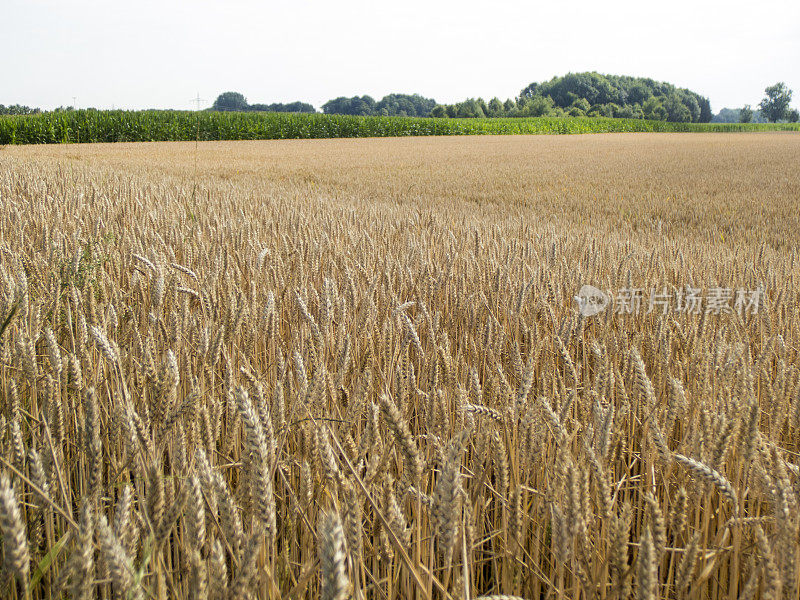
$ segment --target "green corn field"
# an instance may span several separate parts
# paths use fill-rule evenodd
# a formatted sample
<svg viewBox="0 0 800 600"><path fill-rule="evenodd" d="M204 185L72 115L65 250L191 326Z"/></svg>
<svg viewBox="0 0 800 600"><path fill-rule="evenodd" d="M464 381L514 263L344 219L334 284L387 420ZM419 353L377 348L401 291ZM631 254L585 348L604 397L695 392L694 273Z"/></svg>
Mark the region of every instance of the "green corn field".
<svg viewBox="0 0 800 600"><path fill-rule="evenodd" d="M231 140L379 137L454 135L565 134L627 132L727 132L750 131L800 131L800 124L720 124L674 123L633 119L568 117L457 119L390 117L365 117L341 115L274 113L228 113L158 110L136 111L103 111L91 109L20 116L0 116L0 144L34 144L108 142L181 141L198 139L202 141Z"/></svg>

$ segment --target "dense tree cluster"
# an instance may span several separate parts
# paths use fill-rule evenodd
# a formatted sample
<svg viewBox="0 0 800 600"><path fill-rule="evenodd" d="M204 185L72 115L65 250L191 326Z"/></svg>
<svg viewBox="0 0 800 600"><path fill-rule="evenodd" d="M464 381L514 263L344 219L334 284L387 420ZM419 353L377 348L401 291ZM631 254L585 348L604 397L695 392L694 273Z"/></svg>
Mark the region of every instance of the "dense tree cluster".
<svg viewBox="0 0 800 600"><path fill-rule="evenodd" d="M5 106L2 104L0 104L0 115L18 115L35 114L41 112L41 110L37 108L33 108L17 104L13 105Z"/></svg>
<svg viewBox="0 0 800 600"><path fill-rule="evenodd" d="M219 95L212 107L212 110L219 111L228 111L249 112L253 111L270 112L316 112L312 105L298 101L287 103L257 104L248 104L247 100L241 93L235 92L226 92Z"/></svg>
<svg viewBox="0 0 800 600"><path fill-rule="evenodd" d="M418 94L389 94L377 102L371 97L367 95L360 97L356 96L351 98L341 97L329 101L321 107L326 114L340 114L370 116L398 116L421 117L429 116L436 105L436 101L432 99L423 97Z"/></svg>
<svg viewBox="0 0 800 600"><path fill-rule="evenodd" d="M365 95L361 97L355 96L350 98L342 96L326 102L322 107L323 111L327 114L342 114L360 116L368 116L374 114L375 106L375 101L371 96Z"/></svg>
<svg viewBox="0 0 800 600"><path fill-rule="evenodd" d="M537 96L551 99L556 107L566 110L571 114L581 112L588 116L610 116L639 117L676 122L709 122L712 116L708 99L687 89L678 88L671 84L640 77L604 75L594 72L572 73L541 83L532 83L521 91L520 98L533 98Z"/></svg>
<svg viewBox="0 0 800 600"><path fill-rule="evenodd" d="M572 73L540 83L531 83L523 89L517 99L503 102L496 98L487 103L481 99L471 99L452 105L444 105L435 109L433 116L448 117L472 117L495 116L514 117L537 116L596 116L626 118L641 118L679 122L708 122L713 117L708 99L694 92L650 79L625 76L604 75L594 72L582 73Z"/></svg>
<svg viewBox="0 0 800 600"><path fill-rule="evenodd" d="M429 116L436 105L436 101L416 94L390 94L377 101L369 95L349 97L339 97L325 103L322 107L323 112L327 114L338 114L362 116L394 116L425 117ZM225 92L219 96L212 106L212 110L227 111L304 112L316 112L314 107L310 104L301 102L265 104L249 104L242 94L235 92Z"/></svg>
<svg viewBox="0 0 800 600"><path fill-rule="evenodd" d="M220 111L246 111L249 106L246 99L243 94L236 92L225 92L219 95L212 106L211 110Z"/></svg>
<svg viewBox="0 0 800 600"><path fill-rule="evenodd" d="M315 108L310 104L298 101L287 103L257 104L249 105L248 110L252 111L271 112L284 112L307 113L311 113L316 112Z"/></svg>

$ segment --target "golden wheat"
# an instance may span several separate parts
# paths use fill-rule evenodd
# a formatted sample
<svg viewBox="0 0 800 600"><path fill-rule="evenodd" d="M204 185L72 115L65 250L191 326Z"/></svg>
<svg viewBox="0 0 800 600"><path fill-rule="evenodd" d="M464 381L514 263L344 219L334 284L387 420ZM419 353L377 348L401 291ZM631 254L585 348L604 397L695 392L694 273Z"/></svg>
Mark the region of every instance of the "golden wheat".
<svg viewBox="0 0 800 600"><path fill-rule="evenodd" d="M0 154L0 515L3 544L3 596L11 598L238 598L474 599L793 598L798 587L800 371L800 137L794 134L622 135L208 143L160 144L4 148ZM647 305L652 294L684 295L687 288L765 290L760 310L675 311ZM642 309L582 316L573 298L585 283L604 290L640 289Z"/></svg>

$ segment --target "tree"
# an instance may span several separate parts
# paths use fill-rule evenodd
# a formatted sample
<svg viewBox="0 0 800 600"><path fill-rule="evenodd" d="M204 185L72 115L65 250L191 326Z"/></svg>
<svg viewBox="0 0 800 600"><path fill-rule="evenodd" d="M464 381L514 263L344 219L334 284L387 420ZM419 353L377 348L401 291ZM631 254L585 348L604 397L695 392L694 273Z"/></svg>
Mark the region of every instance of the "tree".
<svg viewBox="0 0 800 600"><path fill-rule="evenodd" d="M701 110L700 104L696 95L690 93L686 93L686 91L681 90L679 95L682 103L690 111L690 120L693 122L700 122Z"/></svg>
<svg viewBox="0 0 800 600"><path fill-rule="evenodd" d="M329 101L322 106L323 111L327 114L339 114L363 116L367 116L375 114L375 100L371 97L366 95L361 97L355 96L351 98L344 97L340 97Z"/></svg>
<svg viewBox="0 0 800 600"><path fill-rule="evenodd" d="M623 118L642 119L643 115L641 107L639 104L634 104L622 107L618 107L618 110L613 110L613 105L604 105L612 109L613 114L611 116L618 118Z"/></svg>
<svg viewBox="0 0 800 600"><path fill-rule="evenodd" d="M800 112L796 109L790 109L787 113L786 117L789 122L796 123L800 120Z"/></svg>
<svg viewBox="0 0 800 600"><path fill-rule="evenodd" d="M701 109L700 115L699 122L704 123L710 122L713 116L711 109L710 103L708 99L704 97L700 97L698 101Z"/></svg>
<svg viewBox="0 0 800 600"><path fill-rule="evenodd" d="M644 104L642 107L644 118L652 120L666 120L668 114L664 107L659 100L654 97L650 97Z"/></svg>
<svg viewBox="0 0 800 600"><path fill-rule="evenodd" d="M583 116L590 110L591 106L589 102L586 98L579 98L574 100L569 108L569 114L572 116Z"/></svg>
<svg viewBox="0 0 800 600"><path fill-rule="evenodd" d="M637 83L632 86L628 92L627 96L627 100L631 103L635 103L642 104L648 99L650 92L647 87L642 83Z"/></svg>
<svg viewBox="0 0 800 600"><path fill-rule="evenodd" d="M485 103L482 99L475 99L471 98L456 105L456 116L459 118L482 118L486 116L484 111Z"/></svg>
<svg viewBox="0 0 800 600"><path fill-rule="evenodd" d="M364 116L373 115L375 110L375 100L371 96L365 95L360 98L357 98L353 104L354 110L353 114Z"/></svg>
<svg viewBox="0 0 800 600"><path fill-rule="evenodd" d="M505 111L503 103L498 99L500 98L495 97L489 102L488 106L489 112L489 116L494 117L499 117L503 116Z"/></svg>
<svg viewBox="0 0 800 600"><path fill-rule="evenodd" d="M533 82L523 89L520 94L520 98L527 99L534 97L537 93L538 88L540 84Z"/></svg>
<svg viewBox="0 0 800 600"><path fill-rule="evenodd" d="M544 116L550 116L554 106L553 100L549 97L537 96L525 104L524 109L524 115L527 116L539 117Z"/></svg>
<svg viewBox="0 0 800 600"><path fill-rule="evenodd" d="M751 106L746 103L739 112L739 121L742 123L748 123L752 122L753 118L753 112Z"/></svg>
<svg viewBox="0 0 800 600"><path fill-rule="evenodd" d="M241 93L235 92L226 92L219 95L212 106L212 110L219 111L246 111L248 108L248 104L246 98Z"/></svg>
<svg viewBox="0 0 800 600"><path fill-rule="evenodd" d="M692 115L689 108L684 105L676 96L669 96L663 106L667 114L666 120L670 122L691 122L692 118Z"/></svg>
<svg viewBox="0 0 800 600"><path fill-rule="evenodd" d="M418 94L388 94L375 104L375 113L383 115L384 113L389 116L412 116L421 117L428 116L436 105L436 100L423 97Z"/></svg>
<svg viewBox="0 0 800 600"><path fill-rule="evenodd" d="M776 122L785 118L792 96L792 90L788 89L783 82L779 82L766 88L765 93L766 95L759 105L762 114L771 122Z"/></svg>

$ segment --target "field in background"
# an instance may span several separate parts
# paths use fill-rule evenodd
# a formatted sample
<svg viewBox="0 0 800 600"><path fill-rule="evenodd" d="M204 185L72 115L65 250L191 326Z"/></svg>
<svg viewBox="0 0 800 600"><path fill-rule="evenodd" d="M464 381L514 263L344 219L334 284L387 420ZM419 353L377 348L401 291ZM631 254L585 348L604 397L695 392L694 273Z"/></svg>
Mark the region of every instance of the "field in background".
<svg viewBox="0 0 800 600"><path fill-rule="evenodd" d="M508 118L452 119L391 117L365 117L317 114L193 112L181 111L112 111L78 110L34 115L0 117L0 144L40 144L90 142L141 142L146 141L231 140L428 136L490 134L561 134L623 132L689 132L800 131L800 124L752 124L672 123L634 119L592 118Z"/></svg>
<svg viewBox="0 0 800 600"><path fill-rule="evenodd" d="M800 234L800 135L752 134L489 137L338 140L6 147L0 151L0 327L0 457L0 512L8 597L110 598L469 598L499 593L527 598L795 598L797 594L800 392ZM676 293L687 288L765 290L766 302L755 311L649 311L581 317L574 298L583 285Z"/></svg>

